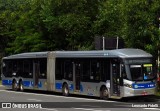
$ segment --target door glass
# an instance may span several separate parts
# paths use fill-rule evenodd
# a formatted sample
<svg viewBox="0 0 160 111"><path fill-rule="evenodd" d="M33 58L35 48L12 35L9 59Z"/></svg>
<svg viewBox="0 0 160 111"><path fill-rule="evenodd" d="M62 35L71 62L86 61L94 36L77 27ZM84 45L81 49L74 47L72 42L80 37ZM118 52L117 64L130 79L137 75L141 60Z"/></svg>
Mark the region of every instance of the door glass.
<svg viewBox="0 0 160 111"><path fill-rule="evenodd" d="M35 63L35 79L34 77L35 83L34 84L37 88L38 86L38 81L39 83L38 78L40 73L39 64L37 63Z"/></svg>
<svg viewBox="0 0 160 111"><path fill-rule="evenodd" d="M76 90L80 90L80 82L81 68L81 64L80 63L76 63L75 66L75 82L76 86L75 84Z"/></svg>
<svg viewBox="0 0 160 111"><path fill-rule="evenodd" d="M119 85L120 81L120 64L115 62L113 63L112 64L112 77L113 81L112 79L113 83L112 81L112 86L113 90L112 88L113 95L119 96L120 94L120 83Z"/></svg>

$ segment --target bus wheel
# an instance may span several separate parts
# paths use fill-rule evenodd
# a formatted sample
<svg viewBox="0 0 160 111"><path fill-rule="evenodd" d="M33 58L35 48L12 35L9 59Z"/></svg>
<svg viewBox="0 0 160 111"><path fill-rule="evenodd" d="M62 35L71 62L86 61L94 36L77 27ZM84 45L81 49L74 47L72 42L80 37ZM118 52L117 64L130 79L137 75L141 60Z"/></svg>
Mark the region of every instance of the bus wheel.
<svg viewBox="0 0 160 111"><path fill-rule="evenodd" d="M67 84L64 84L62 89L62 93L64 96L68 96L69 94L69 89Z"/></svg>
<svg viewBox="0 0 160 111"><path fill-rule="evenodd" d="M14 80L12 84L12 90L16 91L17 89L17 84L15 80Z"/></svg>
<svg viewBox="0 0 160 111"><path fill-rule="evenodd" d="M100 98L106 100L107 100L109 95L108 92L107 88L106 87L102 87L101 91L100 92Z"/></svg>
<svg viewBox="0 0 160 111"><path fill-rule="evenodd" d="M24 91L24 89L22 81L20 81L19 86L19 91Z"/></svg>

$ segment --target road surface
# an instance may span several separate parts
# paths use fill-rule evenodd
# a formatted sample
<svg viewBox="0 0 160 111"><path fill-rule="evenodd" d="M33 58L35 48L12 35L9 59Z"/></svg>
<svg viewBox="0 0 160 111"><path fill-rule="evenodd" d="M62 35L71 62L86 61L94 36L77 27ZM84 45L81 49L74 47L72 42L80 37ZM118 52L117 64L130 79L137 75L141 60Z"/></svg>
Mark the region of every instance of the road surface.
<svg viewBox="0 0 160 111"><path fill-rule="evenodd" d="M158 97L142 98L129 98L127 102L122 101L118 100L101 100L98 98L94 98L83 96L79 96L71 95L68 97L61 96L61 94L57 93L50 92L40 91L27 90L23 92L13 91L6 88L2 86L0 86L0 111L29 111L27 110L34 111L82 111L160 111L160 100Z"/></svg>

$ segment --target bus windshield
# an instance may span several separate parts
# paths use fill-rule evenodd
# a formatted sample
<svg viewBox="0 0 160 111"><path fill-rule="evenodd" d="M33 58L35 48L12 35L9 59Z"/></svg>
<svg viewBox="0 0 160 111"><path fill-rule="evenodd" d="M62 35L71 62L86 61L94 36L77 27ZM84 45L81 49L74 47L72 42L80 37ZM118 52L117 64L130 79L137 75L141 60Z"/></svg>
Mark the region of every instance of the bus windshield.
<svg viewBox="0 0 160 111"><path fill-rule="evenodd" d="M130 73L133 81L140 81L145 80L145 81L149 80L153 80L155 76L153 73L153 71L152 64L138 64L136 65L131 65L129 66L130 70Z"/></svg>

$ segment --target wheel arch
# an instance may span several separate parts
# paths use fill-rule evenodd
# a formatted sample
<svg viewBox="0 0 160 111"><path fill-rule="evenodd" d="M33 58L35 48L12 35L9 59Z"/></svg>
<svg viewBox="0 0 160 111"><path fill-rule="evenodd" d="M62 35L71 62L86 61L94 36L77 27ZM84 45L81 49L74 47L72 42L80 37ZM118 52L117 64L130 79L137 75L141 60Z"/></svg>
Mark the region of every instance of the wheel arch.
<svg viewBox="0 0 160 111"><path fill-rule="evenodd" d="M108 88L104 85L101 85L99 92L101 92L104 87L106 88ZM108 90L109 89L107 89L107 90Z"/></svg>

